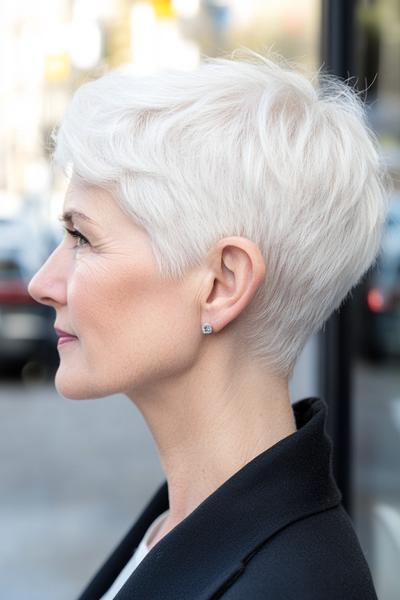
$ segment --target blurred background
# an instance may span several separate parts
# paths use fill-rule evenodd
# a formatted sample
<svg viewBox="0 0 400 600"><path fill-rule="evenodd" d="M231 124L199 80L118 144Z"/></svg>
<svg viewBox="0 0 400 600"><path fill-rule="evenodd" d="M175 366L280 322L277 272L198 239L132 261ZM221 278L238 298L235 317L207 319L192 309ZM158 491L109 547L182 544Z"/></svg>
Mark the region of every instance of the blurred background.
<svg viewBox="0 0 400 600"><path fill-rule="evenodd" d="M321 395L329 405L328 429L334 443L334 472L373 575L380 600L397 600L400 596L400 298L400 4L398 0L36 0L0 0L0 484L0 575L1 597L11 600L69 600L77 595L130 526L163 478L155 446L142 418L130 401L118 395L93 401L69 401L57 395L52 381L58 363L53 310L35 303L27 293L27 282L62 238L58 219L67 183L61 174L53 169L49 159L51 130L58 125L75 89L81 84L116 67L147 74L167 66L193 70L204 55L217 55L244 45L260 52L272 49L310 70L321 67L358 87L366 100L370 123L379 138L394 184L378 262L320 333L309 340L297 365L290 387L292 402L311 395Z"/></svg>

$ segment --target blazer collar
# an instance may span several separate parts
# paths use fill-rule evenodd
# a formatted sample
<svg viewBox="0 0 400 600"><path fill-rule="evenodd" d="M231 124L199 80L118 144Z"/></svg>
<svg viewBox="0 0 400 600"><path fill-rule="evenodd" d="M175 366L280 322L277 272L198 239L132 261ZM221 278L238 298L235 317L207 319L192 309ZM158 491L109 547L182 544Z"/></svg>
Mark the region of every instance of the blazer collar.
<svg viewBox="0 0 400 600"><path fill-rule="evenodd" d="M332 473L332 442L326 431L327 406L324 400L311 396L292 404L297 426L297 430L257 456L229 478L182 521L156 544L137 567L115 598L121 600L160 598L171 600L178 598L208 599L229 580L238 576L243 569L247 558L280 529L297 520L338 505L342 498ZM164 480L138 519L78 600L97 600L110 586L133 552L154 519L169 507L167 482Z"/></svg>

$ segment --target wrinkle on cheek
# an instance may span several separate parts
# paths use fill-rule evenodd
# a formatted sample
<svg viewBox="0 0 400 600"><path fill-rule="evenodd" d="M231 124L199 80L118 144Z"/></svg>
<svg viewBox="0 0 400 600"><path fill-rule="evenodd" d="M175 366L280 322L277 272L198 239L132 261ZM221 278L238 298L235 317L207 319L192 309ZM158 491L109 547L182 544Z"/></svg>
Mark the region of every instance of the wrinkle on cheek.
<svg viewBox="0 0 400 600"><path fill-rule="evenodd" d="M108 261L103 257L93 260L93 257L87 256L80 256L75 269L76 275L82 278L84 277L96 279L96 283L99 277L103 278L110 277L110 279L118 268L113 261Z"/></svg>
<svg viewBox="0 0 400 600"><path fill-rule="evenodd" d="M123 331L123 321L130 322L134 314L144 302L149 303L149 297L159 296L160 291L154 278L154 267L146 253L139 247L134 248L131 244L128 248L119 246L97 255L93 252L83 253L76 262L73 276L70 282L71 302L74 306L69 306L73 311L82 315L86 313L89 319L93 314L93 308L95 307L97 315L102 314L106 321L112 315L115 329ZM118 315L121 319L114 319Z"/></svg>
<svg viewBox="0 0 400 600"><path fill-rule="evenodd" d="M78 308L84 304L88 306L91 302L94 306L120 310L126 301L131 301L133 297L137 297L143 289L144 279L142 269L136 269L135 264L132 264L132 256L128 259L125 255L123 262L114 260L110 257L102 257L98 260L84 259L77 265L70 285L71 293Z"/></svg>

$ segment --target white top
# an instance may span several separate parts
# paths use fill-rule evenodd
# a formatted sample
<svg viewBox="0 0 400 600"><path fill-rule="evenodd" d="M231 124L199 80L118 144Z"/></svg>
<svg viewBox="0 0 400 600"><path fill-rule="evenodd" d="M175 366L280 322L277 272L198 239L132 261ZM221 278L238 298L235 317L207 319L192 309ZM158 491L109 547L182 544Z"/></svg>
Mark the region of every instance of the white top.
<svg viewBox="0 0 400 600"><path fill-rule="evenodd" d="M139 545L136 549L132 556L121 571L107 592L102 596L100 600L111 600L113 599L142 560L146 556L150 549L147 544L148 540L161 524L169 511L168 509L159 515L153 522L147 530Z"/></svg>

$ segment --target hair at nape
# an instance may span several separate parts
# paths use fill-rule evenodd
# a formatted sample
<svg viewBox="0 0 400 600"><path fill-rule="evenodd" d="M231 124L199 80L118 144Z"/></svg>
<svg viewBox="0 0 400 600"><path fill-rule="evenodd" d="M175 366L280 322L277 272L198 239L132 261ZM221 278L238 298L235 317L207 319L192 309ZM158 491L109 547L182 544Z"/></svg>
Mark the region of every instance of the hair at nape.
<svg viewBox="0 0 400 600"><path fill-rule="evenodd" d="M86 182L112 190L123 209L148 233L160 273L166 278L181 278L191 268L201 264L210 246L225 236L242 235L256 242L266 262L266 276L249 305L235 321L242 350L275 374L290 378L296 362L309 336L317 331L377 260L388 203L389 179L381 157L376 136L368 126L364 102L350 85L320 70L307 75L274 52L266 57L245 48L223 58L206 57L194 71L167 70L146 76L114 70L93 81L85 82L75 93L59 128L51 134L55 145L52 159L67 173L72 173Z"/></svg>

